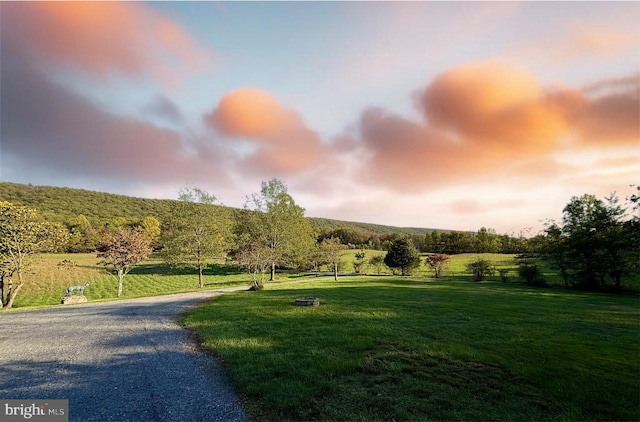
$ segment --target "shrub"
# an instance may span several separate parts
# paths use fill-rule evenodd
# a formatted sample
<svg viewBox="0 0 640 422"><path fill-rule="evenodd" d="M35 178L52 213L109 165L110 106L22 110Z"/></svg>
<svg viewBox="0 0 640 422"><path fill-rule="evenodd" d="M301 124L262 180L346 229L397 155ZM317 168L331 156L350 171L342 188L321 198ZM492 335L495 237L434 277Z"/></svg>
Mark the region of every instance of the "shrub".
<svg viewBox="0 0 640 422"><path fill-rule="evenodd" d="M509 270L504 268L500 268L502 269L498 269L500 280L503 283L507 283L509 280L508 276Z"/></svg>
<svg viewBox="0 0 640 422"><path fill-rule="evenodd" d="M383 268L386 266L384 262L384 257L381 255L373 255L369 260L369 265L373 266L378 274L381 274Z"/></svg>
<svg viewBox="0 0 640 422"><path fill-rule="evenodd" d="M488 259L478 258L473 261L467 264L466 264L465 268L467 272L473 275L475 281L484 281L485 277L493 274L495 270L493 264Z"/></svg>
<svg viewBox="0 0 640 422"><path fill-rule="evenodd" d="M523 281L529 286L542 287L546 287L547 285L543 278L542 273L538 265L534 262L525 261L521 261L518 265L518 274Z"/></svg>
<svg viewBox="0 0 640 422"><path fill-rule="evenodd" d="M429 254L425 260L425 264L429 266L434 272L434 278L440 278L444 269L446 268L449 262L450 258L447 254Z"/></svg>
<svg viewBox="0 0 640 422"><path fill-rule="evenodd" d="M365 256L366 255L364 250L361 250L361 251L355 254L355 260L353 261L353 265L355 273L360 274L362 271L365 265L366 265Z"/></svg>

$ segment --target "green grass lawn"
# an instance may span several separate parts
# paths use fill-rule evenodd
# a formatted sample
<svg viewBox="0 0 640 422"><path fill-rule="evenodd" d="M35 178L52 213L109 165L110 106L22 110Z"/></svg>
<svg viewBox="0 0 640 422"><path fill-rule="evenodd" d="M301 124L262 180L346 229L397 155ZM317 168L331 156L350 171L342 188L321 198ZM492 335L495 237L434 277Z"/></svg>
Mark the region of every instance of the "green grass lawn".
<svg viewBox="0 0 640 422"><path fill-rule="evenodd" d="M95 254L46 254L38 257L25 271L24 276L25 284L18 294L14 303L14 308L33 306L49 306L59 304L68 286L91 283L83 292L89 301L107 300L116 299L117 278L110 274L104 267L99 265ZM156 259L149 259L138 265L125 277L122 298L129 298L150 296L198 290L197 286L198 282L197 270L173 268ZM204 273L204 289L212 289L247 284L250 277L221 262L209 266ZM68 267L59 267L57 264L64 260L74 261L75 265Z"/></svg>
<svg viewBox="0 0 640 422"><path fill-rule="evenodd" d="M252 420L640 420L640 304L638 297L585 293L555 289L537 289L511 283L477 283L452 279L434 281L421 278L379 277L347 277L336 282L326 279L292 285L268 285L264 291L229 293L185 315L183 323L197 332L204 346L221 358ZM295 297L320 297L320 307L293 307Z"/></svg>

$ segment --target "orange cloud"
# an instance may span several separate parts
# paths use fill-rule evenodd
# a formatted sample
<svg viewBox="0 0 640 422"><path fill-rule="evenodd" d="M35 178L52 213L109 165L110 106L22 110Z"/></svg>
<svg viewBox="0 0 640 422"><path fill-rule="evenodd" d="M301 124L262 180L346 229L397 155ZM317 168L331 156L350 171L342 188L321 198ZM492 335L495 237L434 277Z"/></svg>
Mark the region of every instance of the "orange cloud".
<svg viewBox="0 0 640 422"><path fill-rule="evenodd" d="M419 105L423 110L425 117L433 126L452 131L461 136L467 141L491 148L496 152L505 148L516 148L532 152L551 148L556 140L567 132L567 123L563 108L554 97L547 97L541 90L535 78L525 69L504 62L491 61L479 63L472 63L448 70L440 75L423 91Z"/></svg>
<svg viewBox="0 0 640 422"><path fill-rule="evenodd" d="M208 117L208 121L216 128L231 136L240 136L257 138L270 137L277 137L278 133L285 132L295 126L300 126L301 122L293 111L282 108L276 99L266 92L254 89L243 88L225 95L220 101L218 106L212 114Z"/></svg>
<svg viewBox="0 0 640 422"><path fill-rule="evenodd" d="M9 2L2 5L3 23L3 37L8 37L11 42L38 55L59 63L72 65L100 76L104 76L114 71L136 76L150 74L163 82L174 83L181 71L193 71L206 65L210 55L201 47L175 22L141 3L119 2Z"/></svg>
<svg viewBox="0 0 640 422"><path fill-rule="evenodd" d="M552 157L558 150L575 151L587 145L600 147L625 146L640 139L640 113L637 84L630 88L628 78L600 82L583 91L570 88L542 89L535 78L524 69L504 62L489 61L469 64L445 71L420 92L417 104L423 114L424 121L417 122L377 109L364 111L359 122L360 142L366 153L362 153L366 178L373 182L401 190L419 190L470 178L497 181L503 181L516 175L524 182L540 175L558 174L570 170ZM602 95L593 97L594 91Z"/></svg>
<svg viewBox="0 0 640 422"><path fill-rule="evenodd" d="M241 138L256 149L239 164L250 171L270 176L284 174L309 168L325 157L326 151L318 135L307 127L299 114L293 110L282 107L272 95L258 89L242 88L225 95L213 111L204 117L208 125L222 134L234 138Z"/></svg>

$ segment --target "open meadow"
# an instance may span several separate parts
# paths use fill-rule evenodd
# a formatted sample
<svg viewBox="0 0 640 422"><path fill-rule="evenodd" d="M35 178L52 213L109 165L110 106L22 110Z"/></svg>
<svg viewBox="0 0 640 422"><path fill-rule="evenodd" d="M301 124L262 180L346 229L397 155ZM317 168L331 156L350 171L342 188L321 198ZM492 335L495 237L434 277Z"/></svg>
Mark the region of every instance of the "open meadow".
<svg viewBox="0 0 640 422"><path fill-rule="evenodd" d="M261 291L228 293L186 314L181 322L196 333L204 348L221 358L252 420L640 420L640 302L637 294L619 295L573 291L560 288L561 280L547 268L543 269L550 288L527 287L517 279L517 263L513 255L483 254L503 275L494 274L485 282L476 282L465 272L464 265L479 256L474 254L454 255L442 279L432 279L430 270L423 265L410 277L395 276L384 266L380 275L375 267L365 266L363 275L352 275L356 250L343 251L340 279L309 273L282 272ZM16 300L16 308L58 305L67 286L91 282L85 293L89 301L115 300L117 280L99 265L94 254L53 254L40 256L25 272L26 283ZM198 290L196 270L171 268L157 259L148 259L125 276L123 299ZM247 285L250 277L221 262L209 266L204 273L205 289ZM320 297L320 307L297 307L292 304L297 297ZM366 259L385 252L365 251ZM637 279L626 283L637 292Z"/></svg>
<svg viewBox="0 0 640 422"><path fill-rule="evenodd" d="M116 299L117 278L107 271L105 267L99 265L95 254L46 254L38 256L24 273L25 283L15 300L14 308L58 305L68 286L91 283L83 292L89 301L108 300ZM148 259L135 267L125 278L122 299L192 291L197 290L198 277L196 270L187 268L173 268L156 259ZM235 269L221 262L208 267L204 275L204 289L214 289L247 284L247 276L240 273Z"/></svg>
<svg viewBox="0 0 640 422"><path fill-rule="evenodd" d="M189 313L182 323L196 331L205 348L221 357L252 420L640 420L640 345L638 341L640 306L637 297L587 293L552 289L538 289L507 283L368 276L328 280L292 285L269 285L261 292L238 292L225 295ZM297 297L319 297L320 307L293 307Z"/></svg>

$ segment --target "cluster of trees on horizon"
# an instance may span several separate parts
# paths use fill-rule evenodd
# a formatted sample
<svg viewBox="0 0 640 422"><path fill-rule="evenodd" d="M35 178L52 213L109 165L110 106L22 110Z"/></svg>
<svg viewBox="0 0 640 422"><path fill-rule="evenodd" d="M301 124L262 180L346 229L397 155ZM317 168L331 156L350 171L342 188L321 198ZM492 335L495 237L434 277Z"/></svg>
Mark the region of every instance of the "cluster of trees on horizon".
<svg viewBox="0 0 640 422"><path fill-rule="evenodd" d="M448 255L463 253L499 253L518 254L521 259L522 276L529 284L540 285L540 271L533 259L543 259L551 263L562 276L566 287L574 286L603 291L611 284L619 290L623 276L639 269L639 220L637 216L630 218L614 193L605 202L590 195L575 198L564 208L563 223L549 222L542 233L533 237L502 235L483 227L478 232L432 231L425 234L405 233L375 234L347 226L318 232L304 215L304 209L297 205L282 181L273 179L262 183L260 192L248 197L243 210L235 210L220 206L213 195L197 188L181 190L178 200L169 202L161 220L153 216L147 216L133 222L124 217L114 218L96 228L87 216L79 215L65 225L45 219L34 209L3 201L0 218L0 287L2 291L2 306L9 307L23 283L22 271L29 256L41 252L60 250L97 253L100 263L112 269L118 276L118 297L121 293L124 276L138 263L154 251L170 265L189 266L198 269L199 288L203 286L203 271L212 259L230 259L250 274L253 289L261 289L267 275L273 281L276 268L307 270L330 264L336 277L342 249L349 248L387 250L383 262L370 262L375 266L384 264L404 275L420 264L420 252L429 254L426 263L434 269L436 278ZM627 199L635 211L638 207L638 194ZM364 263L363 253L356 256L355 269ZM15 274L19 283L12 283Z"/></svg>
<svg viewBox="0 0 640 422"><path fill-rule="evenodd" d="M66 188L38 187L2 182L0 186L0 199L35 209L48 221L61 223L68 229L70 238L65 248L65 252L94 252L106 234L118 227L139 227L147 231L157 231L157 226L164 224L175 214L176 200L146 199ZM387 250L392 242L400 237L409 237L420 252L428 252L452 254L467 253L519 253L527 249L527 239L524 235L524 231L519 234L498 234L494 229L482 227L476 232L452 230L405 228L305 217L310 222L319 243L325 239L336 238L349 249L364 249ZM202 203L212 208L219 207L223 209L209 211L234 221L242 220L247 208L240 210L223 206L217 202L214 196L204 192L209 198ZM156 241L153 246L156 251L160 246ZM199 202L199 198L193 196L192 201ZM181 198L179 193L178 202L186 198Z"/></svg>

